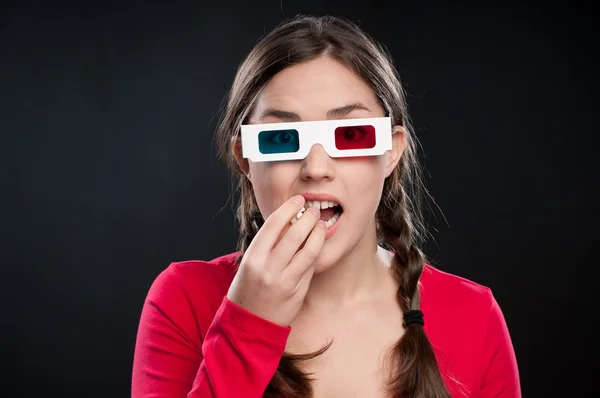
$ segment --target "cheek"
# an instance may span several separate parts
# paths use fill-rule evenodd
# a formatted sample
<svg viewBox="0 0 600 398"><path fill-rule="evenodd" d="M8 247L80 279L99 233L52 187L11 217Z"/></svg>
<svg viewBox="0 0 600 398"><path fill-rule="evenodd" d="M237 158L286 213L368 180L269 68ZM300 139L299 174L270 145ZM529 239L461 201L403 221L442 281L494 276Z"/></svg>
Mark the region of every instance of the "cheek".
<svg viewBox="0 0 600 398"><path fill-rule="evenodd" d="M267 217L289 198L290 192L290 188L293 182L293 170L289 170L289 166L284 163L270 162L256 163L250 165L251 180L256 200L260 210L264 217Z"/></svg>
<svg viewBox="0 0 600 398"><path fill-rule="evenodd" d="M366 157L364 158L355 158L344 167L344 178L351 194L350 197L355 198L363 204L360 208L364 209L365 213L370 213L376 210L380 199L385 179L385 164L380 158Z"/></svg>
<svg viewBox="0 0 600 398"><path fill-rule="evenodd" d="M356 157L346 160L343 168L345 177L346 179L354 189L363 189L367 187L372 187L383 186L383 182L386 177L385 163L383 157Z"/></svg>

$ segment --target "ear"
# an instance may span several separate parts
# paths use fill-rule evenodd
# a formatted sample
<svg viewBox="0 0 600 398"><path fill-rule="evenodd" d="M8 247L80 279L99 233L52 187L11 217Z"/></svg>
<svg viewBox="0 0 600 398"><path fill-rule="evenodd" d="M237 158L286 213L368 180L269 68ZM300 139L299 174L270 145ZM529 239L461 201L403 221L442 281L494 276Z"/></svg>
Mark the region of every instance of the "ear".
<svg viewBox="0 0 600 398"><path fill-rule="evenodd" d="M230 143L231 149L241 170L244 174L248 175L249 171L249 165L247 159L243 158L242 151L241 143L239 137L240 136L232 136Z"/></svg>
<svg viewBox="0 0 600 398"><path fill-rule="evenodd" d="M387 155L385 169L385 174L386 178L391 174L396 167L402 156L406 147L406 133L405 128L399 125L393 126L392 137L392 149L387 152Z"/></svg>

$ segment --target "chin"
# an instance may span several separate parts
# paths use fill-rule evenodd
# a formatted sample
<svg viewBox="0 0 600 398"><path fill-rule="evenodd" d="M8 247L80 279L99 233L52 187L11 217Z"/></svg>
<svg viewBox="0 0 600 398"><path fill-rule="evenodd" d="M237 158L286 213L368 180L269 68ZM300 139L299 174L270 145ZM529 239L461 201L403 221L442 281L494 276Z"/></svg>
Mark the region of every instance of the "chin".
<svg viewBox="0 0 600 398"><path fill-rule="evenodd" d="M331 263L317 262L315 266L314 275L318 275L325 272L330 269L333 265Z"/></svg>
<svg viewBox="0 0 600 398"><path fill-rule="evenodd" d="M328 247L327 242L323 248L320 254L317 258L315 262L315 268L314 275L319 274L324 272L331 268L339 259L339 253L334 253L333 247Z"/></svg>

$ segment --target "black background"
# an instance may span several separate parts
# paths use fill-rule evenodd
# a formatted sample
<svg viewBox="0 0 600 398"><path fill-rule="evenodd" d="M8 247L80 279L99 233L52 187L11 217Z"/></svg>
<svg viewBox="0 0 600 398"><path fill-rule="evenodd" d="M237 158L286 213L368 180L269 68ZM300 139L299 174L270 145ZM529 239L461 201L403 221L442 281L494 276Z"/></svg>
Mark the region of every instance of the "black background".
<svg viewBox="0 0 600 398"><path fill-rule="evenodd" d="M423 151L428 186L441 210L429 215L431 239L425 250L437 267L491 287L504 312L519 362L524 397L577 396L585 390L596 344L590 331L591 312L582 307L594 303L592 283L598 239L594 193L597 123L593 116L598 77L593 12L584 5L441 3L417 1L374 2L222 1L214 4L129 1L111 4L92 3L22 2L3 3L0 29L2 164L2 352L3 380L0 396L128 397L134 344L141 307L150 284L171 261L212 258L234 250L237 231L231 208L234 200L227 171L215 158L213 135L222 101L240 61L263 34L285 18L301 13L348 16L386 46L394 58L407 90L411 114Z"/></svg>

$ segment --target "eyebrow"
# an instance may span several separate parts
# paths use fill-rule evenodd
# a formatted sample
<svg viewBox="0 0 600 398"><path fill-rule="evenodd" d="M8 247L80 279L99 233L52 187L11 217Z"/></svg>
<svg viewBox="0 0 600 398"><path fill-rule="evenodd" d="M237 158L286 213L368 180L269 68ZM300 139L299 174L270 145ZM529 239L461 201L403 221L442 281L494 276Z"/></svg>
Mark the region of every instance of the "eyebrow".
<svg viewBox="0 0 600 398"><path fill-rule="evenodd" d="M271 116L286 121L292 122L301 120L300 116L296 113L282 110L274 108L268 108L262 112L259 118L259 121L263 121L267 117ZM340 107L332 109L327 112L327 119L335 119L346 115L350 113L355 110L363 110L370 111L366 106L359 102L356 102Z"/></svg>

